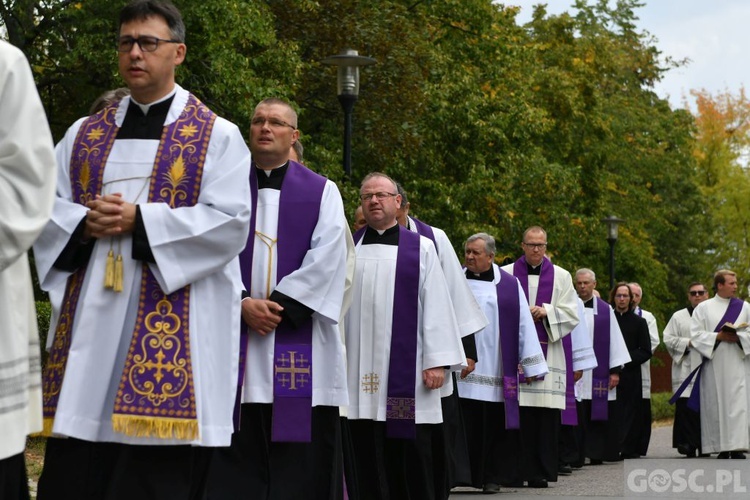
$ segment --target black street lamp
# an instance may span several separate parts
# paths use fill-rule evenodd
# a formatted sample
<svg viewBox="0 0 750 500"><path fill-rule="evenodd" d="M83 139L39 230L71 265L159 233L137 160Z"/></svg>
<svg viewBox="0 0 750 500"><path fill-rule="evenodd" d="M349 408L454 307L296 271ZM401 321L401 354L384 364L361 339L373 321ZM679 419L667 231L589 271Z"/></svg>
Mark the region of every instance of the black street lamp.
<svg viewBox="0 0 750 500"><path fill-rule="evenodd" d="M613 215L600 220L608 225L608 235L607 240L609 244L609 268L610 284L609 288L610 290L614 288L615 280L615 253L614 251L615 245L618 239L618 225L626 221Z"/></svg>
<svg viewBox="0 0 750 500"><path fill-rule="evenodd" d="M320 61L324 64L334 65L338 67L337 78L337 84L338 98L343 109L345 118L344 129L344 146L343 167L346 178L351 180L351 147L352 125L352 113L354 105L358 98L359 90L359 67L375 64L376 60L372 58L358 55L358 50L346 49L340 54L328 57Z"/></svg>

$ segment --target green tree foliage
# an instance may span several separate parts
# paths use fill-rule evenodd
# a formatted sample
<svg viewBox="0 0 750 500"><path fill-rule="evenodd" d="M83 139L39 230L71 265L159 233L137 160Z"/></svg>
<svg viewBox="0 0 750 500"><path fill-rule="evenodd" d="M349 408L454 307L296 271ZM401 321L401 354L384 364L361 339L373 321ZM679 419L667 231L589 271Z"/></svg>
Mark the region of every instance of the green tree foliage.
<svg viewBox="0 0 750 500"><path fill-rule="evenodd" d="M739 294L746 298L750 281L750 175L748 171L748 148L750 144L750 102L743 88L735 95L725 91L714 96L704 90L691 92L696 100L696 143L694 152L697 165L697 176L704 201L702 209L714 223L707 238L710 246L709 253L712 257L710 271L726 268L738 272Z"/></svg>
<svg viewBox="0 0 750 500"><path fill-rule="evenodd" d="M617 278L641 282L645 290L644 305L662 319L684 302L685 285L709 269L706 237L713 213L706 210L696 176L704 172L697 168L693 118L687 111L673 110L653 92L653 85L676 63L660 55L653 37L637 28L638 1L575 1L575 13L550 16L539 6L527 26L517 25L517 9L485 0L385 0L377 2L309 0L215 1L178 0L188 28L188 56L177 80L245 130L254 105L263 97L289 97L298 107L308 166L339 182L349 214L356 208L359 179L372 170L384 171L401 182L409 193L414 215L446 230L458 248L469 234L483 230L497 237L499 258L517 258L522 231L535 223L548 229L550 257L567 269L588 266L598 272L601 291L606 289L608 248L601 218L612 213L626 219L617 248ZM124 2L3 0L0 16L10 39L29 55L57 138L102 90L119 86L114 47L117 12ZM353 178L348 182L341 173L343 115L335 95L335 70L319 61L350 47L378 60L378 64L361 69L360 99L354 109Z"/></svg>

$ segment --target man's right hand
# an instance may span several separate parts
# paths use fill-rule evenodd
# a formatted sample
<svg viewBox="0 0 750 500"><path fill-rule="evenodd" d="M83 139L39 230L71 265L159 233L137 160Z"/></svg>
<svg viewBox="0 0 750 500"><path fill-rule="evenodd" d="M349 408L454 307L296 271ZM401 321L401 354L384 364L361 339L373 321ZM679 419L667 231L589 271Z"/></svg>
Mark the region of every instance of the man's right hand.
<svg viewBox="0 0 750 500"><path fill-rule="evenodd" d="M717 340L724 342L735 343L739 342L739 338L736 333L734 333L724 330L720 330L717 335Z"/></svg>
<svg viewBox="0 0 750 500"><path fill-rule="evenodd" d="M241 301L242 311L242 317L245 323L249 325L252 330L257 332L262 335L266 335L277 328L282 319L281 312L283 309L278 303L264 299L255 299L248 297Z"/></svg>

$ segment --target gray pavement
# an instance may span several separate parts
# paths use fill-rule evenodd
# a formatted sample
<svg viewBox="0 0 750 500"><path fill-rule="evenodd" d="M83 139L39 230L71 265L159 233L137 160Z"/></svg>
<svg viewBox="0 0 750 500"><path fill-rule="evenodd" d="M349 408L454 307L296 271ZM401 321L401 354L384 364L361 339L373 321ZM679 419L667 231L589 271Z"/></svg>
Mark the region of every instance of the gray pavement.
<svg viewBox="0 0 750 500"><path fill-rule="evenodd" d="M519 488L501 488L501 492L495 496L504 500L517 498L522 499L532 496L551 496L561 498L585 497L590 498L603 498L624 497L624 462L606 463L596 466L585 466L579 470L575 470L571 476L560 476L556 483L549 483L549 487L545 489ZM672 435L672 425L660 425L656 423L653 428L647 457L643 457L637 460L676 458L682 457L671 447ZM477 500L480 496L484 497L482 491L472 488L455 488L451 494L450 499L470 499ZM711 460L707 459L692 459L690 461Z"/></svg>

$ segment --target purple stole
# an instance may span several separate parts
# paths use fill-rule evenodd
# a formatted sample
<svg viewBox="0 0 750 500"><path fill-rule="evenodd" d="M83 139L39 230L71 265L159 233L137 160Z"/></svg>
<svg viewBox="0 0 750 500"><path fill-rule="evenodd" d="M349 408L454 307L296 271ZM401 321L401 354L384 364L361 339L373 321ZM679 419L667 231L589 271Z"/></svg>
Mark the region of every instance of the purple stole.
<svg viewBox="0 0 750 500"><path fill-rule="evenodd" d="M591 417L592 421L608 421L608 403L610 360L610 330L611 326L610 305L601 299L595 296L594 301L598 313L594 317L594 331L593 340L595 356L597 361L597 367L592 370L592 390Z"/></svg>
<svg viewBox="0 0 750 500"><path fill-rule="evenodd" d="M420 263L420 236L399 225L399 240L396 267L396 277L394 289L390 355L387 390L386 425L386 433L389 438L416 439L415 408L415 389L417 354ZM354 236L355 243L359 242L367 229L362 227Z"/></svg>
<svg viewBox="0 0 750 500"><path fill-rule="evenodd" d="M576 402L575 395L573 361L572 335L563 336L562 342L566 365L566 384L565 407L561 412L561 425L574 426L578 424Z"/></svg>
<svg viewBox="0 0 750 500"><path fill-rule="evenodd" d="M544 256L541 266L538 288L535 303L530 305L542 306L545 303L551 303L554 286L554 269L550 260ZM528 271L525 256L523 256L514 263L513 270L513 274L520 282L528 301L529 299ZM544 326L543 321L536 321L535 326L537 333L545 358L547 357L548 341L548 334Z"/></svg>
<svg viewBox="0 0 750 500"><path fill-rule="evenodd" d="M414 222L417 233L430 239L433 243L437 252L439 253L436 241L434 234L433 228L427 224L415 218L410 218Z"/></svg>
<svg viewBox="0 0 750 500"><path fill-rule="evenodd" d="M691 380L695 377L695 382L693 390L688 400L687 407L696 412L700 412L700 382L702 369L706 359L704 356L701 364L693 370L681 385L669 401L670 404L675 404L676 402L689 385ZM740 299L735 298L731 298L729 304L725 313L715 327L713 331L717 332L720 331L722 326L727 322L735 323L742 310L744 302Z"/></svg>
<svg viewBox="0 0 750 500"><path fill-rule="evenodd" d="M500 269L500 280L496 286L499 321L499 331L503 369L502 377L505 414L505 429L520 429L519 403L518 396L518 381L519 377L518 368L520 316L519 310L520 304L518 293L518 283L514 277Z"/></svg>
<svg viewBox="0 0 750 500"><path fill-rule="evenodd" d="M272 426L272 442L310 442L312 430L311 422L312 416L313 369L312 364L312 318L298 328L293 328L289 321L282 321L276 329L274 337L274 396ZM289 161L288 169L284 176L280 197L277 236L277 283L300 267L307 252L310 248L313 232L319 220L320 206L326 179L294 161ZM250 290L254 248L258 193L257 176L254 165L249 176L253 205L248 242L240 257L242 277L246 290ZM241 338L240 381L243 381L247 347L246 333ZM242 331L247 332L247 327L243 324Z"/></svg>
<svg viewBox="0 0 750 500"><path fill-rule="evenodd" d="M164 293L149 268L149 264L143 263L137 318L115 401L112 421L114 431L132 436L187 440L197 439L199 434L189 339L189 321L190 285L168 295ZM165 203L174 208L194 206L199 196L205 158L216 115L191 94L185 107L177 120L163 128L149 187L148 203ZM73 201L84 204L101 192L103 172L118 130L114 118L119 102L88 118L79 129L71 157L70 172ZM49 362L44 375L45 434L51 432L68 357L71 333L85 272L82 267L69 278Z"/></svg>

